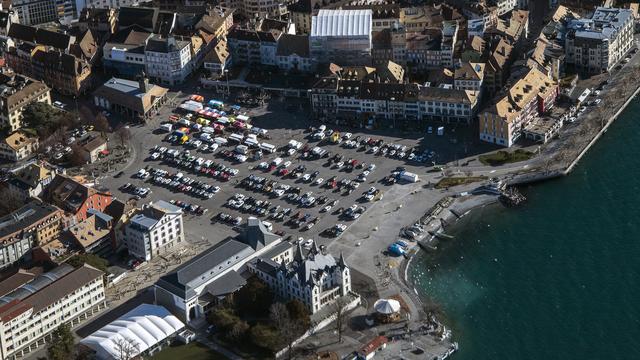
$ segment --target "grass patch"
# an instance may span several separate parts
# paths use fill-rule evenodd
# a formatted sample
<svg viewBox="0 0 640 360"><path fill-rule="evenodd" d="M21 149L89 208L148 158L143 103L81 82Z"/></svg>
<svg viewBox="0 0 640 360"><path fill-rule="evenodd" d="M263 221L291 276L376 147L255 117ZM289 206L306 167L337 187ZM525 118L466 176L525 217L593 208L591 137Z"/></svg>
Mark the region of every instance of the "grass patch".
<svg viewBox="0 0 640 360"><path fill-rule="evenodd" d="M470 177L449 177L441 179L435 186L436 189L441 189L461 185L468 184L480 181L486 180L488 178L485 176L474 176Z"/></svg>
<svg viewBox="0 0 640 360"><path fill-rule="evenodd" d="M150 358L150 360L174 360L178 359L201 360L227 360L227 358L223 355L210 349L204 345L197 342L191 342L190 344L173 346L164 349Z"/></svg>
<svg viewBox="0 0 640 360"><path fill-rule="evenodd" d="M509 163L513 163L527 160L531 159L534 155L534 153L526 150L521 149L517 149L516 151L510 152L502 150L494 153L479 156L479 160L482 164L494 166L497 166Z"/></svg>

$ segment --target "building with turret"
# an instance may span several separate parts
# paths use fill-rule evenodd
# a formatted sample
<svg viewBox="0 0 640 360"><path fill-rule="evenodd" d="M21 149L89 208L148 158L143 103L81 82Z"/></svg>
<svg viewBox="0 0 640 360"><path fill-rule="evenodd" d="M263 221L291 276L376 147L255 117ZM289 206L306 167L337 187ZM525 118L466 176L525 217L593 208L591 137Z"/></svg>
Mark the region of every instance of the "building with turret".
<svg viewBox="0 0 640 360"><path fill-rule="evenodd" d="M342 254L337 260L314 242L310 250L306 251L298 244L293 256L293 260L288 262L284 260L279 263L269 258L261 257L248 264L250 271L255 274L271 288L278 297L285 299L296 299L304 303L312 314L317 312L326 306L334 303L337 298L347 295L351 290L351 282L350 271Z"/></svg>

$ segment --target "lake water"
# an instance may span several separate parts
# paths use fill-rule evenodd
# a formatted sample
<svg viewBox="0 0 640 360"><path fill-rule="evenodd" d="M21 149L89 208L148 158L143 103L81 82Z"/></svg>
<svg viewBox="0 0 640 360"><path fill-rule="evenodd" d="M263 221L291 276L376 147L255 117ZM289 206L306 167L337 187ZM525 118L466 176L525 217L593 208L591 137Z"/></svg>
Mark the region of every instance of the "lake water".
<svg viewBox="0 0 640 360"><path fill-rule="evenodd" d="M640 155L640 101L636 100L590 151L570 176L522 189L528 200L523 207L508 209L497 206L481 209L462 219L455 229L449 230L457 236L435 254L422 254L411 263L410 276L421 295L432 299L442 306L460 349L453 360L514 359L561 359L565 360L606 359L640 359Z"/></svg>

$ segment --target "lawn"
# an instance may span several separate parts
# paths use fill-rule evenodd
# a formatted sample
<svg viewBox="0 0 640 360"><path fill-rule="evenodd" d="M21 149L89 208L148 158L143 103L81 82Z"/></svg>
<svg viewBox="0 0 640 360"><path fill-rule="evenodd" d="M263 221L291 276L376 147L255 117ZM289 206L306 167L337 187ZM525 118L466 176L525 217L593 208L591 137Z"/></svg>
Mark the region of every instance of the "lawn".
<svg viewBox="0 0 640 360"><path fill-rule="evenodd" d="M475 177L449 177L441 179L435 186L436 189L441 189L459 185L467 184L485 180L488 178L484 176L477 176Z"/></svg>
<svg viewBox="0 0 640 360"><path fill-rule="evenodd" d="M534 156L534 153L526 150L521 149L517 149L516 151L510 152L502 150L494 153L479 156L479 161L486 165L497 166L509 163L513 163L523 161L530 159Z"/></svg>
<svg viewBox="0 0 640 360"><path fill-rule="evenodd" d="M227 358L221 354L210 349L204 345L197 342L191 342L190 344L184 345L172 346L163 350L149 359L154 360L175 360L179 359L200 360L227 360Z"/></svg>

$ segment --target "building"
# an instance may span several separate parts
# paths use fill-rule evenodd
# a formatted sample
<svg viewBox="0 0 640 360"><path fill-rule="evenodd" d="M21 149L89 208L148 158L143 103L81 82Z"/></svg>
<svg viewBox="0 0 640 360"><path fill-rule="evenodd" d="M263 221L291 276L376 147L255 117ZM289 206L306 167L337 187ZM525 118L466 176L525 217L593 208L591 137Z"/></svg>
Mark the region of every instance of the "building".
<svg viewBox="0 0 640 360"><path fill-rule="evenodd" d="M187 38L172 36L164 37L155 35L147 40L146 46L144 51L145 61L145 69L147 74L151 80L157 83L170 86L183 83L193 70L192 59L191 39Z"/></svg>
<svg viewBox="0 0 640 360"><path fill-rule="evenodd" d="M128 219L128 221L123 228L119 242L126 246L130 254L140 259L148 260L165 253L174 250L176 246L182 245L184 238L184 230L182 214L182 209L167 202L161 200L145 206Z"/></svg>
<svg viewBox="0 0 640 360"><path fill-rule="evenodd" d="M15 193L18 193L23 199L40 197L45 188L49 185L56 175L56 171L53 170L53 166L45 162L35 162L35 161L26 164L13 170L13 173L11 177L7 182L9 189Z"/></svg>
<svg viewBox="0 0 640 360"><path fill-rule="evenodd" d="M228 8L236 9L239 14L251 19L265 18L278 19L287 14L287 5L293 2L289 0L284 1L268 0L224 0L219 2L219 5Z"/></svg>
<svg viewBox="0 0 640 360"><path fill-rule="evenodd" d="M0 117L0 124L13 132L23 127L22 123L23 110L29 105L35 102L41 102L51 104L50 90L44 83L10 72L0 73L0 104L1 108Z"/></svg>
<svg viewBox="0 0 640 360"><path fill-rule="evenodd" d="M97 189L81 183L67 176L57 175L42 195L44 200L57 206L66 212L67 218L67 225L72 225L87 218L89 209L95 209L104 212L107 207L111 204L113 197L109 192Z"/></svg>
<svg viewBox="0 0 640 360"><path fill-rule="evenodd" d="M117 18L117 12L115 8L90 8L92 7L82 9L76 25L81 32L89 30L100 35L112 34L116 32Z"/></svg>
<svg viewBox="0 0 640 360"><path fill-rule="evenodd" d="M292 260L291 245L287 242L283 242L279 236L269 232L258 218L249 218L246 227L237 239L231 238L226 239L208 249L159 279L154 286L156 304L164 306L180 319L187 323L205 317L213 307L242 287L247 282L241 274L246 268L248 262L258 257L286 263Z"/></svg>
<svg viewBox="0 0 640 360"><path fill-rule="evenodd" d="M232 60L234 64L259 65L276 65L276 53L279 40L283 34L295 34L295 27L289 22L270 19L262 19L252 28L235 28L230 31L227 37L228 45L231 55Z"/></svg>
<svg viewBox="0 0 640 360"><path fill-rule="evenodd" d="M479 131L481 140L503 146L508 147L512 146L522 134L524 129L538 116L545 113L553 106L559 92L557 83L536 68L533 68L522 78L509 88L505 96L501 97L488 109L479 114Z"/></svg>
<svg viewBox="0 0 640 360"><path fill-rule="evenodd" d="M565 42L566 62L574 67L577 71L591 74L609 72L617 62L621 60L632 47L634 43L634 18L631 10L627 9L597 7L591 19L574 19L568 23L568 31Z"/></svg>
<svg viewBox="0 0 640 360"><path fill-rule="evenodd" d="M63 212L55 206L46 204L36 200L25 205L12 213L0 218L0 268L6 268L19 260L29 252L33 246L37 246L49 243L53 240L58 238L62 229L62 224Z"/></svg>
<svg viewBox="0 0 640 360"><path fill-rule="evenodd" d="M287 7L289 17L291 21L295 26L296 30L296 34L303 35L307 35L311 32L311 27L312 15L317 12L316 7L317 1L313 0L300 0L295 2Z"/></svg>
<svg viewBox="0 0 640 360"><path fill-rule="evenodd" d="M58 19L58 15L56 7L56 1L52 0L15 0L11 2L11 4L14 11L17 12L20 24L27 25L34 25L46 23L57 20Z"/></svg>
<svg viewBox="0 0 640 360"><path fill-rule="evenodd" d="M384 119L389 120L430 120L469 123L474 118L479 98L479 92L471 90L458 90L449 85L435 87L404 83L402 67L390 62L387 66L378 69L365 67L345 67L329 76L321 78L315 83L310 92L313 113L316 117L328 119L337 117L345 119L358 120Z"/></svg>
<svg viewBox="0 0 640 360"><path fill-rule="evenodd" d="M107 139L97 132L95 133L92 132L86 136L78 140L75 145L75 151L79 151L85 163L89 163L88 164L96 162L101 156L108 154L108 144Z"/></svg>
<svg viewBox="0 0 640 360"><path fill-rule="evenodd" d="M133 120L146 120L165 103L168 89L154 84L150 84L147 78L141 77L139 81L134 81L117 78L112 78L93 92L94 104L99 107L121 114L125 118Z"/></svg>
<svg viewBox="0 0 640 360"><path fill-rule="evenodd" d="M53 89L65 95L72 95L77 96L84 93L91 87L93 79L92 72L92 64L97 61L99 57L95 41L89 30L80 36L76 36L13 23L9 30L9 37L14 43L4 54L8 66L17 73L43 82Z"/></svg>
<svg viewBox="0 0 640 360"><path fill-rule="evenodd" d="M154 34L136 25L132 25L116 32L110 36L103 46L103 65L106 71L111 74L133 78L142 74L145 70L145 49L147 41Z"/></svg>
<svg viewBox="0 0 640 360"><path fill-rule="evenodd" d="M222 39L213 47L205 57L203 63L204 69L209 71L213 74L222 75L227 68L231 63L231 58L227 44L226 40Z"/></svg>
<svg viewBox="0 0 640 360"><path fill-rule="evenodd" d="M489 94L494 94L501 90L509 76L509 70L510 66L513 61L513 46L503 39L500 39L492 48L485 67L484 84L486 89Z"/></svg>
<svg viewBox="0 0 640 360"><path fill-rule="evenodd" d="M363 10L326 10L322 9L312 19L311 31L309 39L311 56L319 62L328 63L339 59L344 64L367 64L371 62L372 37L372 13L371 9Z"/></svg>
<svg viewBox="0 0 640 360"><path fill-rule="evenodd" d="M310 251L305 252L298 243L292 262L279 262L266 258L259 258L249 264L249 270L254 273L272 289L277 296L284 299L297 299L307 306L310 313L314 314L326 306L333 304L338 297L344 296L351 292L351 282L350 271L342 256L337 260L323 249L319 249L315 241Z"/></svg>
<svg viewBox="0 0 640 360"><path fill-rule="evenodd" d="M131 358L140 358L151 356L170 344L177 334L185 328L185 324L175 317L165 307L149 304L141 304L107 325L81 340L80 343L92 349L97 360L115 360L122 359L119 343L123 338L132 345Z"/></svg>
<svg viewBox="0 0 640 360"><path fill-rule="evenodd" d="M482 89L483 85L485 65L484 63L468 62L461 62L460 67L456 68L454 72L454 88L457 90L471 90L480 93Z"/></svg>
<svg viewBox="0 0 640 360"><path fill-rule="evenodd" d="M106 255L111 252L113 242L113 218L105 213L92 209L88 209L88 217L84 220L70 227L68 231L71 237L78 247L86 253L92 253L100 255Z"/></svg>
<svg viewBox="0 0 640 360"><path fill-rule="evenodd" d="M32 156L38 148L39 144L38 138L27 133L21 130L19 130L12 133L0 141L0 158L11 162L15 162L23 160Z"/></svg>
<svg viewBox="0 0 640 360"><path fill-rule="evenodd" d="M315 61L310 57L309 46L309 37L304 35L299 35L283 34L278 41L276 53L276 63L279 68L286 71L310 72L315 69Z"/></svg>
<svg viewBox="0 0 640 360"><path fill-rule="evenodd" d="M104 273L86 264L76 269L69 265L64 264L48 272L38 276L29 281L25 276L22 284L0 282L0 289L10 285L15 289L0 298L0 359L14 359L23 357L52 340L52 332L60 325L66 323L76 326L106 307L105 296Z"/></svg>

